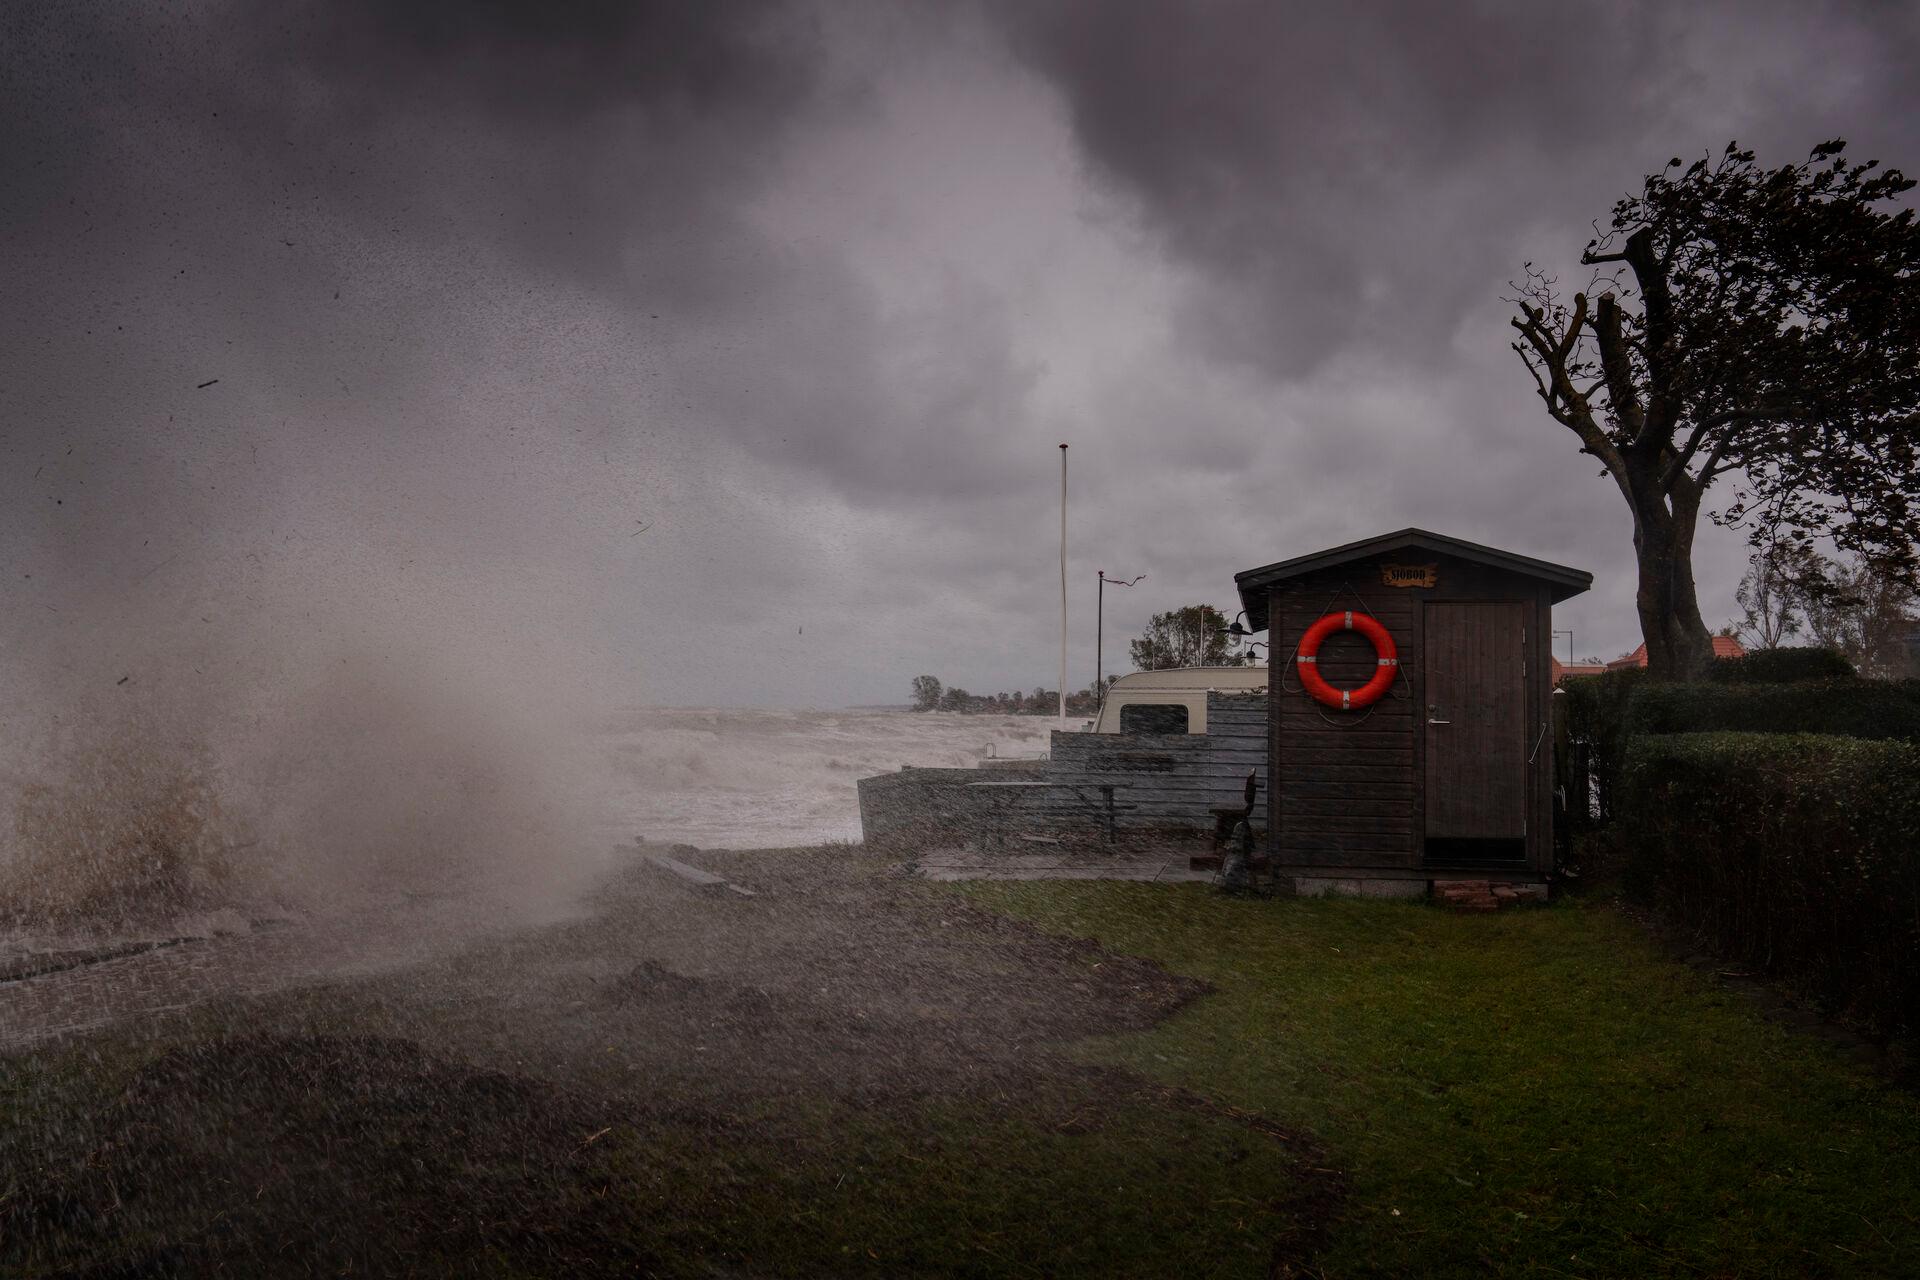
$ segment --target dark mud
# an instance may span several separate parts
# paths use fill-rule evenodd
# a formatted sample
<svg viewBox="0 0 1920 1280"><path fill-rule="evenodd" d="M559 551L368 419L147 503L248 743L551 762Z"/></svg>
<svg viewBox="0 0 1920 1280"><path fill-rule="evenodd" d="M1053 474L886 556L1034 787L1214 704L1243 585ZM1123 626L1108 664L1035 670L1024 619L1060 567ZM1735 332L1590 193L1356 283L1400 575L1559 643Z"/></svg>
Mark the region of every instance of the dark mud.
<svg viewBox="0 0 1920 1280"><path fill-rule="evenodd" d="M196 940L190 937L171 938L126 942L93 947L43 951L30 951L0 956L0 984L25 981L142 954Z"/></svg>
<svg viewBox="0 0 1920 1280"><path fill-rule="evenodd" d="M613 880L597 898L591 918L464 953L433 970L430 981L382 984L382 988L463 1054L507 1054L542 1073L614 1087L671 1087L709 1098L756 1097L793 1090L867 1099L944 1092L1031 1072L1057 1046L1084 1037L1149 1028L1206 992L1206 985L1083 939L1060 938L968 905L948 891L886 873L880 865L839 850L701 855L702 865L755 892L752 898L697 888L643 865Z"/></svg>
<svg viewBox="0 0 1920 1280"><path fill-rule="evenodd" d="M544 1082L447 1063L400 1039L319 1036L226 1038L172 1050L138 1070L97 1124L98 1136L78 1149L8 1153L40 1165L0 1205L0 1261L75 1277L330 1273L392 1275L442 1273L451 1260L489 1255L535 1259L553 1271L645 1271L650 1260L593 1208L606 1180L592 1135L605 1126L605 1112Z"/></svg>

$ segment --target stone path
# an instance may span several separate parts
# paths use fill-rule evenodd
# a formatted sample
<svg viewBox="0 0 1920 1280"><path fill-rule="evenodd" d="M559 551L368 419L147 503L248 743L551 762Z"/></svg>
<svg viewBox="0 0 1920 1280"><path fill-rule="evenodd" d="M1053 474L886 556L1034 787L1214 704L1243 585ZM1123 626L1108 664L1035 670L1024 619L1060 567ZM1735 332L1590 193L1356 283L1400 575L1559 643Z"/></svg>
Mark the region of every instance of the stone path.
<svg viewBox="0 0 1920 1280"><path fill-rule="evenodd" d="M1112 853L1029 845L1016 850L993 851L956 848L927 851L906 864L913 874L934 881L989 880L1113 880L1211 883L1214 873L1189 869L1187 848L1120 849Z"/></svg>

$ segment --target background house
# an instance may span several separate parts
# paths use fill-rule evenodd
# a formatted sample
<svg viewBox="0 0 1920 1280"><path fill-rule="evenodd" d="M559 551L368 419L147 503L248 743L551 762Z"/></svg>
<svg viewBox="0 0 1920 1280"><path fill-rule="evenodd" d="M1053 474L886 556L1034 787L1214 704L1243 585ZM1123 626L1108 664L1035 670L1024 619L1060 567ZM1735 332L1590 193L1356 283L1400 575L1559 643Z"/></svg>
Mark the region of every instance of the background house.
<svg viewBox="0 0 1920 1280"><path fill-rule="evenodd" d="M1736 637L1715 634L1712 638L1713 656L1717 659L1727 659L1743 657L1747 652ZM1628 668L1645 668L1648 664L1646 647L1644 643L1632 652L1606 664L1604 669L1610 671Z"/></svg>

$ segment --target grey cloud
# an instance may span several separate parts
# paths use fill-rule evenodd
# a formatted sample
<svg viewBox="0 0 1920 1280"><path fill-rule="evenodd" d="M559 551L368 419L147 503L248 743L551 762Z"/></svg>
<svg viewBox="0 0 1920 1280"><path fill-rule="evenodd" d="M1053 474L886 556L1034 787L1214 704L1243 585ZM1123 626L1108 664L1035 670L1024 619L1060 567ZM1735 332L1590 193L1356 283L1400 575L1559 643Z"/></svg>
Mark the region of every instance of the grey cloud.
<svg viewBox="0 0 1920 1280"><path fill-rule="evenodd" d="M1207 277L1184 319L1201 349L1297 378L1352 344L1370 344L1423 364L1445 360L1453 322L1518 268L1521 233L1543 223L1562 227L1560 249L1576 253L1588 221L1671 150L1690 153L1723 142L1692 119L1763 80L1774 93L1734 123L1746 142L1770 133L1802 148L1836 126L1809 109L1833 104L1815 33L1858 32L1867 61L1850 65L1857 113L1920 105L1912 80L1915 23L1896 6L1440 5L1421 3L1314 5L1238 0L1184 7L1144 0L1020 0L998 7L1015 50L1058 87L1093 171L1135 202L1149 230Z"/></svg>

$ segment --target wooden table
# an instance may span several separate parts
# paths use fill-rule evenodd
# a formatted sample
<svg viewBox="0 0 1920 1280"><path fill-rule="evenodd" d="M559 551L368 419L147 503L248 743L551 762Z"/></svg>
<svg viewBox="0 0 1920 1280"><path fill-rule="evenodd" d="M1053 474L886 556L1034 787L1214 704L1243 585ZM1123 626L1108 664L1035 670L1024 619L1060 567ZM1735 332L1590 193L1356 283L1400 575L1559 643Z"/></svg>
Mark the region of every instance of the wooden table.
<svg viewBox="0 0 1920 1280"><path fill-rule="evenodd" d="M983 839L993 842L996 847L1003 847L1019 795L1041 789L1070 791L1085 801L1088 788L1101 792L1107 843L1113 845L1117 838L1115 817L1118 807L1114 794L1128 785L1123 783L1081 783L1027 780L987 781L964 784L970 789L979 789L988 800L982 834Z"/></svg>

